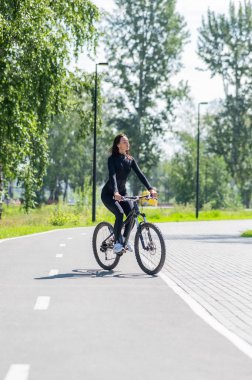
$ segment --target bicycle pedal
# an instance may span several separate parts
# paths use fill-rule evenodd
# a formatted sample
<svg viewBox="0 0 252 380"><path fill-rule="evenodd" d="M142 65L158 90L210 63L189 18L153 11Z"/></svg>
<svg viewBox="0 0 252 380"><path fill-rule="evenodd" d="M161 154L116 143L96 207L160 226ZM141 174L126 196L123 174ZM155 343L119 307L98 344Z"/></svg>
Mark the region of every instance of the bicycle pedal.
<svg viewBox="0 0 252 380"><path fill-rule="evenodd" d="M116 253L116 255L121 256L126 252L125 248L123 249L119 252Z"/></svg>

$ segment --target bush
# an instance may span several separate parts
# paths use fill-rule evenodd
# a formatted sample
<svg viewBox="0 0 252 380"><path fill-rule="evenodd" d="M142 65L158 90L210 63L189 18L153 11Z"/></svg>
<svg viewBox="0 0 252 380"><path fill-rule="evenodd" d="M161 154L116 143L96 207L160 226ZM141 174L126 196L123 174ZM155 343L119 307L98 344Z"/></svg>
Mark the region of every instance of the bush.
<svg viewBox="0 0 252 380"><path fill-rule="evenodd" d="M68 213L59 208L56 208L53 212L49 220L49 223L55 226L62 226L68 224L78 225L78 224L80 220L80 215L75 213Z"/></svg>
<svg viewBox="0 0 252 380"><path fill-rule="evenodd" d="M65 225L68 221L68 214L63 211L59 209L55 209L49 220L49 223L55 226L61 226Z"/></svg>

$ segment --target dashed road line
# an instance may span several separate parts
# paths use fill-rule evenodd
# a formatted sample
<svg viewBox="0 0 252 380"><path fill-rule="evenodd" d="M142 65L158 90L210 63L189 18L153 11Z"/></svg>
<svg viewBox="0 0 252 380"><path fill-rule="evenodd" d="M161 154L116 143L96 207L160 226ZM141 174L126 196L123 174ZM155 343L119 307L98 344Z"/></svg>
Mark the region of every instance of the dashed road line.
<svg viewBox="0 0 252 380"><path fill-rule="evenodd" d="M27 380L29 375L30 367L30 365L26 364L12 364L9 369L9 370L4 379L5 380Z"/></svg>
<svg viewBox="0 0 252 380"><path fill-rule="evenodd" d="M70 240L74 239L71 237L66 238L69 240Z"/></svg>
<svg viewBox="0 0 252 380"><path fill-rule="evenodd" d="M47 310L49 306L50 302L50 297L48 296L39 296L36 301L34 308L34 310Z"/></svg>
<svg viewBox="0 0 252 380"><path fill-rule="evenodd" d="M52 269L51 271L50 269L49 276L54 276L58 274L59 272L59 270L57 269Z"/></svg>
<svg viewBox="0 0 252 380"><path fill-rule="evenodd" d="M211 327L231 342L237 348L251 359L252 359L252 346L242 339L229 330L219 322L211 315L209 314L207 310L196 301L187 293L166 275L160 271L159 276L179 297L192 309L192 311L208 324Z"/></svg>
<svg viewBox="0 0 252 380"><path fill-rule="evenodd" d="M27 238L34 237L50 233L53 233L62 231L62 229L56 229L52 230L36 233L20 236L9 238L0 239L0 243L3 243L10 240L22 239ZM68 230L74 230L84 228L82 227L71 227L73 228L68 228ZM84 233L85 235L87 234L85 233Z"/></svg>
<svg viewBox="0 0 252 380"><path fill-rule="evenodd" d="M61 247L65 247L67 245L65 243L61 243L60 246Z"/></svg>
<svg viewBox="0 0 252 380"><path fill-rule="evenodd" d="M63 256L63 254L56 254L56 258L62 258Z"/></svg>

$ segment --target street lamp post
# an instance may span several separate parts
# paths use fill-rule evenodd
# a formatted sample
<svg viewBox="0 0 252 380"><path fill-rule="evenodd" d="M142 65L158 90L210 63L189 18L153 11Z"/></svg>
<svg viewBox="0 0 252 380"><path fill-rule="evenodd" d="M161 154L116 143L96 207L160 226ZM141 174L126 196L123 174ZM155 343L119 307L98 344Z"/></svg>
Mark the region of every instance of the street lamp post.
<svg viewBox="0 0 252 380"><path fill-rule="evenodd" d="M199 210L199 197L200 185L199 181L200 171L199 165L200 161L200 105L206 105L209 103L207 102L201 102L199 103L198 104L198 120L197 139L197 154L196 173L196 217L198 220Z"/></svg>
<svg viewBox="0 0 252 380"><path fill-rule="evenodd" d="M96 151L97 131L97 93L98 73L98 66L104 66L109 64L105 62L101 62L103 63L98 63L96 64L95 75L95 84L94 105L94 123L93 144L93 177L92 198L92 222L96 222Z"/></svg>

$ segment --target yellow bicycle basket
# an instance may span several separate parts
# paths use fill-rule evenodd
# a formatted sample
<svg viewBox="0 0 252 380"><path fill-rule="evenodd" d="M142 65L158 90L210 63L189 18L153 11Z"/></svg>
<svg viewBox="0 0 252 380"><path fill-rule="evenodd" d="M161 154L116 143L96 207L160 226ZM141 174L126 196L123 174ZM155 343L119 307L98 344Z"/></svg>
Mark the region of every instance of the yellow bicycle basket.
<svg viewBox="0 0 252 380"><path fill-rule="evenodd" d="M150 200L146 199L143 198L139 200L141 206L152 206L156 207L158 204L158 203L157 199L148 199ZM149 195L149 191L146 190L141 193L141 196Z"/></svg>

